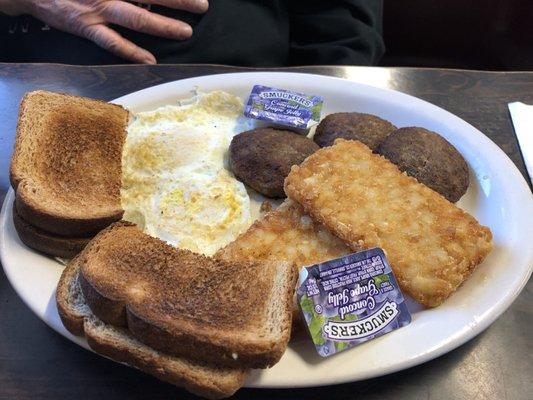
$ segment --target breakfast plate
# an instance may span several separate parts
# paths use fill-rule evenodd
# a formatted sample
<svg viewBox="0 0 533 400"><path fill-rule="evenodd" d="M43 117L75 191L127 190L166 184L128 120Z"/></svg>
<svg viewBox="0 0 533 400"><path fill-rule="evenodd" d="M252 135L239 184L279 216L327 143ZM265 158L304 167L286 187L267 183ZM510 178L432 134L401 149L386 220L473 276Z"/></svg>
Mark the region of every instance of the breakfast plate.
<svg viewBox="0 0 533 400"><path fill-rule="evenodd" d="M312 342L304 335L297 336L290 344L281 361L272 368L254 372L247 381L247 387L296 387L334 384L370 378L401 370L425 362L449 351L464 343L485 329L507 309L529 279L533 265L533 248L530 243L533 231L530 220L533 215L533 199L526 182L512 162L498 147L479 131L461 119L436 106L405 94L336 78L292 73L241 73L207 76L172 82L145 89L113 100L134 112L147 111L190 97L196 89L205 92L221 90L237 95L244 101L254 85L259 84L319 95L324 98L323 115L343 111L355 111L379 115L398 126L420 126L438 132L456 147L467 161L470 171L470 187L457 205L474 216L482 224L491 228L494 238L494 250L465 283L442 305L433 309L424 309L413 301L407 302L412 315L412 323L406 327L326 359L317 356ZM34 313L56 331L83 347L89 348L85 339L71 335L63 326L57 313L54 295L63 265L28 248L19 240L12 222L12 206L15 192L10 190L3 204L0 220L0 256L7 277L18 294ZM253 213L257 214L261 198L252 198Z"/></svg>

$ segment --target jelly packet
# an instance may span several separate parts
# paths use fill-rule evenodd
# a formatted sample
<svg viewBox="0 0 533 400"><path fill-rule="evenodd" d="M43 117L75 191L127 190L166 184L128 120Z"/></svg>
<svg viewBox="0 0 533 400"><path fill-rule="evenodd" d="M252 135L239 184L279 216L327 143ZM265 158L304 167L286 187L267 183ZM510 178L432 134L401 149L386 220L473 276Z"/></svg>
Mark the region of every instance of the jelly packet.
<svg viewBox="0 0 533 400"><path fill-rule="evenodd" d="M299 129L307 129L316 124L320 121L320 116L323 103L323 98L319 96L302 94L282 89L278 89L260 85L255 85L252 90L245 107L244 114L247 117L270 122L275 124L288 126Z"/></svg>
<svg viewBox="0 0 533 400"><path fill-rule="evenodd" d="M297 291L297 299L305 319L311 337L320 356L326 357L357 345L409 324L411 317L402 294L384 253L381 248L374 248L304 268L300 271L300 285Z"/></svg>

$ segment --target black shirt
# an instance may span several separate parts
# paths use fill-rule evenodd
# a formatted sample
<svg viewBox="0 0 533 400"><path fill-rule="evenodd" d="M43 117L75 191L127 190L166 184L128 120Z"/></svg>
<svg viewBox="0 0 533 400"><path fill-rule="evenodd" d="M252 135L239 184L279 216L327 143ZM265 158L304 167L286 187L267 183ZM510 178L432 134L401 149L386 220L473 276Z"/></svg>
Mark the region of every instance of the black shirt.
<svg viewBox="0 0 533 400"><path fill-rule="evenodd" d="M275 66L320 64L371 65L377 63L384 50L381 31L382 0L211 0L209 10L203 16L156 6L151 7L152 11L188 22L193 28L193 37L184 41L169 40L136 32L117 26L112 27L125 37L154 54L159 63L210 63L247 66ZM29 16L10 17L0 14L0 62L53 62L73 64L115 64L128 62L109 53L87 40L54 29Z"/></svg>

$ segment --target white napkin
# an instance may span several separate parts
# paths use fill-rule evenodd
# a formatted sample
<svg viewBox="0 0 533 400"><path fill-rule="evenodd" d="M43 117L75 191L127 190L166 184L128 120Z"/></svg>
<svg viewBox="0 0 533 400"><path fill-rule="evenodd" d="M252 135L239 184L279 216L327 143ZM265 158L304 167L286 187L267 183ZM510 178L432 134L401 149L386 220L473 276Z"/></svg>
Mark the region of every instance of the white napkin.
<svg viewBox="0 0 533 400"><path fill-rule="evenodd" d="M508 103L509 109L516 134L526 166L530 179L533 183L533 105L528 105L520 102Z"/></svg>

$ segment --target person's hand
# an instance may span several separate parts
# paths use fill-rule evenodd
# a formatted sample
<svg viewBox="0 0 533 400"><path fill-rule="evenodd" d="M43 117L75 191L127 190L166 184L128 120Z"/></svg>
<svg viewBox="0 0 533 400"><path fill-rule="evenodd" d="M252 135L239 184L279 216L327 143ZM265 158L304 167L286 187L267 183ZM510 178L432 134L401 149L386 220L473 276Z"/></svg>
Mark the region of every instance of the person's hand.
<svg viewBox="0 0 533 400"><path fill-rule="evenodd" d="M126 39L106 25L115 24L137 31L166 38L181 40L189 38L192 34L192 27L184 22L157 14L122 0L0 0L0 10L10 15L29 14L42 21L54 28L87 38L103 48L121 57L135 62L152 64L156 63L155 57L149 52ZM142 0L137 3L155 4L196 13L204 13L208 7L208 0Z"/></svg>

